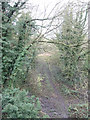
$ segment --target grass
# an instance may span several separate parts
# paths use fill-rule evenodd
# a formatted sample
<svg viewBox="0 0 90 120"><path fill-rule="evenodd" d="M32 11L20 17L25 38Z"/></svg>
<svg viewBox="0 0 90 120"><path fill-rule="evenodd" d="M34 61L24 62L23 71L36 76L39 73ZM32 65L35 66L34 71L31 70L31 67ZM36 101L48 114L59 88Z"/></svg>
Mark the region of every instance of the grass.
<svg viewBox="0 0 90 120"><path fill-rule="evenodd" d="M42 80L43 82L44 77L40 76L42 75L40 73L37 77L37 81L36 79L37 85L40 89L42 85L41 82Z"/></svg>

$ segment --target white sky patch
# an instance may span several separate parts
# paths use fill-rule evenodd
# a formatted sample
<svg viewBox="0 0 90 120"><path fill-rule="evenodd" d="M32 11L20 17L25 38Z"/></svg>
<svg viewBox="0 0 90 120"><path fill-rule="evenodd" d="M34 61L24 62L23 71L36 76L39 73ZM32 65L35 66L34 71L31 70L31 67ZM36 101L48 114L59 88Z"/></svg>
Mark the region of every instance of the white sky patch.
<svg viewBox="0 0 90 120"><path fill-rule="evenodd" d="M53 8L55 4L59 2L63 5L67 4L69 2L73 2L71 1L76 2L80 2L78 1L84 2L88 2L90 0L30 0L28 1L34 5L39 5L39 8L40 12L44 11L46 7L48 11L48 12Z"/></svg>
<svg viewBox="0 0 90 120"><path fill-rule="evenodd" d="M88 0L29 0L28 4L29 3L31 3L31 5L35 6L35 7L31 9L32 17L33 18L37 18L35 19L40 18L40 19L54 16L59 13L58 12L58 11L62 11L60 10L66 6L68 2L72 2L72 1L76 3L80 1L83 2L88 2ZM37 21L37 24L41 24L39 25L43 24L46 25L47 24L48 26L49 22L50 21L45 21L42 23L41 21ZM43 29L44 33L45 31L44 30L46 29ZM55 8L53 11L54 6ZM58 5L56 4L59 3Z"/></svg>
<svg viewBox="0 0 90 120"><path fill-rule="evenodd" d="M54 16L58 15L59 11L61 12L67 4L68 2L72 2L72 1L76 3L80 1L83 2L87 2L90 0L28 0L28 4L27 2L28 8L23 10L25 11L23 12L30 12L31 17L34 19L44 19L50 17L48 18L52 18ZM36 21L36 24L41 26L45 26L45 28L41 28L40 31L41 29L43 34L46 30L47 29L46 26L50 26L50 24L51 24L49 20L47 21L42 21L44 22L40 21ZM57 21L54 21L52 25L55 24L57 24ZM60 23L62 18L60 18L59 25ZM51 26L49 30L52 29L52 26ZM13 0L14 2L19 0ZM52 34L54 34L50 32L50 36Z"/></svg>
<svg viewBox="0 0 90 120"><path fill-rule="evenodd" d="M72 1L77 3L77 2L81 1L82 2L87 2L90 0L28 0L28 4L31 4L33 6L31 7L32 6L29 7L33 18L42 18L51 17L47 15L49 15L49 13L52 17L52 15L56 15L59 10L62 11L60 10L66 6L68 2L72 2ZM57 7L54 6L58 3L59 3L59 2L61 3L56 6ZM52 10L54 7L56 8L53 10L53 12ZM51 15L50 12L52 11Z"/></svg>

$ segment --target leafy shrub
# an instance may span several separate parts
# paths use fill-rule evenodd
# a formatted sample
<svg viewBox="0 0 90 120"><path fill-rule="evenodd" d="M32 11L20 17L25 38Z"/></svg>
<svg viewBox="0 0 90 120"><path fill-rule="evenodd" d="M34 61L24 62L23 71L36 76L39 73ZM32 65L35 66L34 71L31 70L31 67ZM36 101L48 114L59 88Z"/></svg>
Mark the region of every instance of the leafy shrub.
<svg viewBox="0 0 90 120"><path fill-rule="evenodd" d="M2 117L5 118L38 118L39 116L39 112L41 108L39 99L34 96L28 97L27 94L28 96L28 92L25 90L20 90L17 88L13 88L15 89L5 89L2 93Z"/></svg>
<svg viewBox="0 0 90 120"><path fill-rule="evenodd" d="M85 104L74 104L70 106L69 107L70 117L73 118L88 118L88 104L87 103Z"/></svg>

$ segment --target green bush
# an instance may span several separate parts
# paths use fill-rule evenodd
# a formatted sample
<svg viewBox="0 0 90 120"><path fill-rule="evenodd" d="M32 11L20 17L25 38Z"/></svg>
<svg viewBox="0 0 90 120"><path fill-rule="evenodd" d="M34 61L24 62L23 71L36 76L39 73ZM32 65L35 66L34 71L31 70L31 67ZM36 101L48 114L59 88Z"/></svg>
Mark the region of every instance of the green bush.
<svg viewBox="0 0 90 120"><path fill-rule="evenodd" d="M17 88L13 88L15 89L5 89L2 93L2 117L5 118L38 118L39 116L39 112L41 108L39 99L34 96L28 97L28 92L25 90L20 90Z"/></svg>
<svg viewBox="0 0 90 120"><path fill-rule="evenodd" d="M70 117L73 118L88 118L88 104L86 103L84 104L74 104L69 106Z"/></svg>

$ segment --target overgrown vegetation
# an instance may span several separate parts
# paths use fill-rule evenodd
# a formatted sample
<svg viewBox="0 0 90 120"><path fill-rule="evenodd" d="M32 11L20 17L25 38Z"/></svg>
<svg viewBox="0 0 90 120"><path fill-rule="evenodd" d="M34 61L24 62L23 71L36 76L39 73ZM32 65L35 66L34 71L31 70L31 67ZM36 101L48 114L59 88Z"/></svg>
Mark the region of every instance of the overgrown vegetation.
<svg viewBox="0 0 90 120"><path fill-rule="evenodd" d="M57 45L59 49L60 53L60 65L63 77L65 78L64 81L61 82L66 84L64 86L63 84L61 88L63 92L63 93L69 96L76 96L80 99L84 99L86 102L86 100L83 98L88 95L86 94L88 93L84 94L83 91L88 91L87 87L88 85L88 70L90 69L88 65L88 47L87 32L86 28L87 20L87 12L86 8L78 7L77 11L74 12L73 4L69 5L65 8L65 9L62 16L63 18L63 23L59 32L59 33L56 34L57 41L59 42L63 42L63 44L59 44ZM86 104L84 105L81 104L77 105L72 105L69 107L70 117L77 118L88 118L88 108L87 101Z"/></svg>
<svg viewBox="0 0 90 120"><path fill-rule="evenodd" d="M57 40L58 42L62 42L64 44L59 44L57 45L60 51L60 65L62 70L63 76L64 74L66 81L67 79L67 83L71 84L71 86L76 87L78 84L78 87L80 87L88 81L84 80L87 79L86 75L88 75L88 62L87 64L88 59L87 55L88 53L87 32L85 28L87 20L87 11L85 11L85 8L78 8L76 12L74 14L74 11L73 4L68 6L67 7L64 11L63 16L63 23L61 27L60 32L56 34ZM83 13L84 11L84 15ZM85 67L86 65L87 67Z"/></svg>
<svg viewBox="0 0 90 120"><path fill-rule="evenodd" d="M37 118L39 117L39 113L41 109L39 98L37 98L34 96L29 97L28 94L29 93L25 90L21 90L17 88L13 89L6 89L1 93L3 94L2 99L3 97L2 102L2 112L3 118Z"/></svg>
<svg viewBox="0 0 90 120"><path fill-rule="evenodd" d="M41 107L40 103L39 98L35 97L34 95L28 96L28 92L23 87L24 85L29 83L27 79L32 80L31 76L32 69L35 67L35 61L38 47L39 43L45 43L46 48L42 49L47 51L47 45L48 43L53 44L55 44L59 51L60 58L56 56L56 52L55 54L53 49L53 58L56 57L55 62L61 61L56 65L60 65L61 73L57 74L59 83L62 82L62 83L66 83L66 87L65 85L62 86L64 86L62 90L66 92L67 95L69 95L78 91L78 93L83 93L83 91L87 91L88 83L88 71L90 68L90 66L88 66L88 55L89 51L88 51L87 26L87 6L83 7L83 6L76 5L74 9L74 4L68 5L60 15L61 18L63 18L63 22L62 24L58 26L58 21L56 27L58 30L56 34L55 33L56 38L53 39L56 41L50 41L44 38L44 35L45 34L40 33L40 27L41 27L41 31L48 26L53 28L54 24L53 26L52 24L55 19L57 22L57 17L58 15L53 17L51 20L50 25L46 25L46 26L43 25L43 21L49 19L35 19L42 21L42 26L41 26L37 27L35 20L31 17L31 13L27 11L28 12L24 12L24 8L25 9L27 5L26 4L28 0L22 1L17 1L12 3L12 0L7 1L9 2L1 2L2 8L2 26L1 24L2 30L2 39L0 39L0 45L1 43L0 49L2 53L2 64L0 61L0 66L2 66L2 81L0 81L0 85L2 89L2 112L3 118L29 118L50 117L46 115L44 116L40 116ZM69 110L72 114L71 113L71 117L82 117L87 118L87 113L88 109L87 106L87 102L85 105L79 104L81 105L76 105L70 106ZM35 85L39 88L41 85L40 81L42 80L42 77L38 76L37 81L35 84L34 83L34 81L31 81L31 82L30 86L33 82L33 84L30 89L31 90L33 86L34 85ZM49 64L51 60L50 56L49 59L45 58L43 59L49 62L47 63ZM47 31L52 31L57 30L47 28ZM69 85L72 89L73 88L71 92L68 88ZM54 48L52 48L51 49L49 45L49 51ZM51 13L52 13L54 9L53 9ZM43 38L41 41L42 36ZM46 31L45 36L47 32ZM74 110L74 112L71 111ZM43 52L42 50L41 53ZM38 85L37 82L39 83Z"/></svg>
<svg viewBox="0 0 90 120"><path fill-rule="evenodd" d="M31 45L31 44L33 41L33 39L31 38L34 33L34 35L36 34L35 29L35 22L31 22L31 17L29 13L24 14L22 11L18 17L20 10L22 10L26 2L27 1L21 2L17 1L13 6L8 2L2 2L2 45L2 84L3 90L2 95L3 93L2 100L2 112L3 118L34 118L39 117L38 111L39 113L40 109L40 103L37 97L36 99L35 96L28 97L26 92L27 91L18 89L17 87L22 88L23 84L25 84L25 80L27 79L28 71L34 66L35 52L36 50L35 45ZM30 47L28 47L28 44L30 44Z"/></svg>
<svg viewBox="0 0 90 120"><path fill-rule="evenodd" d="M32 35L36 33L34 32L33 34L33 30L35 26L35 24L34 22L30 22L31 18L30 14L28 12L27 14L21 13L20 17L18 17L19 8L20 9L22 9L22 6L26 3L21 2L17 2L13 7L7 2L2 2L2 13L3 11L2 18L2 65L3 63L2 72L2 79L3 85L6 85L8 81L8 85L14 85L14 87L17 83L18 85L18 81L23 81L22 79L26 80L25 79L27 72L28 74L28 69L32 66L29 64L32 64L35 56L35 47L31 45L30 52L28 47L28 52L26 48L29 42L29 45L33 40L31 38ZM29 56L28 58L26 57ZM17 20L16 18L17 16ZM29 27L30 26L32 27Z"/></svg>
<svg viewBox="0 0 90 120"><path fill-rule="evenodd" d="M70 114L71 112L70 117L73 118L88 118L88 104L87 103L85 104L75 104L70 106L69 109Z"/></svg>

